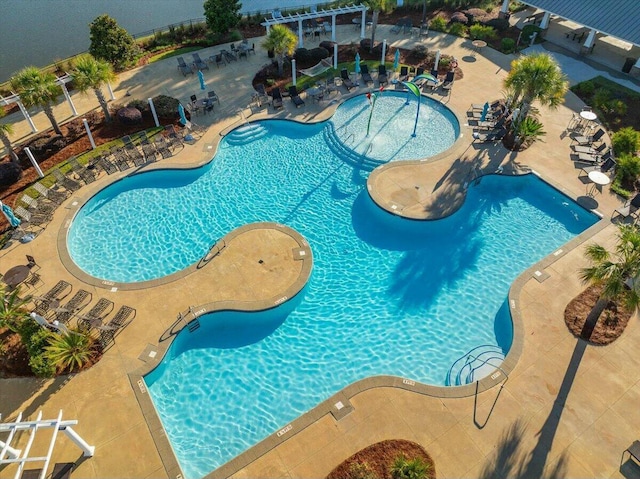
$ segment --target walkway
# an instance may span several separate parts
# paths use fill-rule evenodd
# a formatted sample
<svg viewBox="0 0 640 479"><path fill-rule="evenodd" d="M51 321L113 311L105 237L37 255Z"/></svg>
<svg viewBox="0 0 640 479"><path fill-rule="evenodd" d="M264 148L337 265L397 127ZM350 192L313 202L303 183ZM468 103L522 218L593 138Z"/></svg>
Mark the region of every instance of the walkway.
<svg viewBox="0 0 640 479"><path fill-rule="evenodd" d="M543 477L558 469L558 477L624 477L619 470L620 453L637 438L640 427L640 360L635 353L640 336L637 317L632 318L623 337L606 348L589 347L569 334L562 320L566 303L583 289L575 271L586 264L580 247L537 266L550 275L543 283L532 279L532 269L522 274L515 307L522 317L525 334L523 353L504 388L494 388L473 397L455 399L432 397L397 388L371 388L351 396L352 412L339 420L325 413L306 429L293 428L272 450L255 446L237 460L246 463L232 477L324 477L334 466L364 446L383 439L405 438L422 444L435 460L439 478L474 477ZM24 262L25 253L37 257L45 283L39 291L43 291L62 278L99 296L136 307L138 315L96 367L75 376L44 381L29 379L3 380L0 390L0 411L5 419L23 411L31 418L41 408L48 417L63 409L66 417L79 419L78 433L97 448L95 457L81 462L74 476L86 478L114 478L177 477L175 469L166 468L149 429L158 430L158 422L145 420L127 375L144 364L139 358L149 344L154 346L179 312L211 300L191 274L165 285L141 291L114 291L82 283L63 267L55 240L68 215L65 207L58 209L53 222L33 242L0 252L3 267ZM417 172L414 179L431 192L437 184L455 186L460 166L472 162L493 172L498 166L534 169L569 195L601 211L606 218L620 201L606 189L590 200L568 156L570 139L563 132L573 111L580 110L580 101L569 92L566 104L553 113L542 111L547 138L521 154L509 152L499 146L471 145L471 129L462 125L463 138L453 151ZM214 86L222 101L213 115L196 117L196 121L210 125L207 135L161 166L200 164L210 159L223 130L241 123L240 110L253 118L274 117L272 110L250 111L251 76L267 59L256 40L257 54L244 61L204 73L208 84ZM500 97L502 79L512 58L486 48L474 57L467 41L441 34L432 36L423 44L458 57L465 76L455 84L447 103L462 118L469 104ZM199 93L197 77L182 77L173 58L122 75L114 88L118 102L165 93L186 101L192 93ZM327 117L338 102L311 103L298 110L285 98L285 108L277 117L313 121ZM235 299L243 278L220 261L225 281L212 275L214 300ZM78 460L77 450L69 441L59 440L53 459L57 462ZM417 40L392 34L389 26L381 26L378 35L395 45L412 46ZM610 226L595 235L594 240L610 245L614 228ZM357 32L345 25L337 37L348 43ZM92 108L92 97L87 97L77 108ZM203 58L218 50L219 46L199 52ZM88 188L79 191L78 201L91 195ZM0 476L10 478L12 469L4 469ZM102 178L96 189L114 178ZM221 469L211 476L226 475ZM626 478L634 472L623 469Z"/></svg>

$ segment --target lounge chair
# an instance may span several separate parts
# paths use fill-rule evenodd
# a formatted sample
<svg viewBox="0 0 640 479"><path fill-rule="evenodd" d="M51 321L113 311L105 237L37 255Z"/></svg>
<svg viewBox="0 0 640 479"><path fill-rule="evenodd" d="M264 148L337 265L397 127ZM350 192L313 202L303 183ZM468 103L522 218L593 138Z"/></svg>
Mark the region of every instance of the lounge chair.
<svg viewBox="0 0 640 479"><path fill-rule="evenodd" d="M198 53L193 53L192 56L194 60L194 64L198 70L209 70L209 68L207 64L201 59Z"/></svg>
<svg viewBox="0 0 640 479"><path fill-rule="evenodd" d="M398 22L392 27L390 31L395 34L399 34L403 28L403 24L400 22Z"/></svg>
<svg viewBox="0 0 640 479"><path fill-rule="evenodd" d="M603 173L608 173L614 170L616 163L612 157L608 157L601 165L594 165L584 166L580 168L580 172L579 177L586 175L594 171L599 171Z"/></svg>
<svg viewBox="0 0 640 479"><path fill-rule="evenodd" d="M127 158L133 162L134 166L141 166L145 164L145 159L143 155L137 147L132 144L123 148L124 153L127 157Z"/></svg>
<svg viewBox="0 0 640 479"><path fill-rule="evenodd" d="M84 329L91 329L94 325L102 322L114 309L114 303L106 298L100 298L96 304L85 314L78 316L78 325Z"/></svg>
<svg viewBox="0 0 640 479"><path fill-rule="evenodd" d="M193 74L193 71L189 65L187 65L182 56L177 58L178 64L178 68L185 77L188 74Z"/></svg>
<svg viewBox="0 0 640 479"><path fill-rule="evenodd" d="M172 155L169 143L164 136L159 135L154 139L154 144L157 150L163 159L170 158Z"/></svg>
<svg viewBox="0 0 640 479"><path fill-rule="evenodd" d="M598 153L597 155L593 155L585 153L579 153L571 155L571 160L584 163L595 164L601 163L612 157L611 150L607 150L601 157Z"/></svg>
<svg viewBox="0 0 640 479"><path fill-rule="evenodd" d="M122 172L128 170L131 166L129 162L129 158L122 148L113 147L110 151L113 158L113 162L116 167Z"/></svg>
<svg viewBox="0 0 640 479"><path fill-rule="evenodd" d="M85 184L93 183L97 178L97 177L94 171L86 168L85 166L80 165L76 157L72 157L66 162L71 166L72 170L71 171L75 174L77 179L81 179Z"/></svg>
<svg viewBox="0 0 640 479"><path fill-rule="evenodd" d="M628 453L630 457L629 458L633 458L639 465L640 463L640 440L636 440L632 443L633 444L623 451L621 459L621 464L624 460L624 457L625 453Z"/></svg>
<svg viewBox="0 0 640 479"><path fill-rule="evenodd" d="M60 170L56 168L52 172L56 180L56 183L63 187L66 191L73 192L79 189L82 185L76 181L69 178L64 175Z"/></svg>
<svg viewBox="0 0 640 479"><path fill-rule="evenodd" d="M388 77L386 69L386 67L384 64L380 64L378 68L378 81L380 86L385 85L388 83Z"/></svg>
<svg viewBox="0 0 640 479"><path fill-rule="evenodd" d="M117 173L118 169L109 159L107 154L104 154L98 158L96 164L104 171L109 175Z"/></svg>
<svg viewBox="0 0 640 479"><path fill-rule="evenodd" d="M361 75L362 81L366 83L368 85L373 84L373 79L366 64L362 64L361 67Z"/></svg>
<svg viewBox="0 0 640 479"><path fill-rule="evenodd" d="M305 105L305 103L299 95L296 86L291 85L288 89L289 94L292 101L295 105L297 109L298 108Z"/></svg>
<svg viewBox="0 0 640 479"><path fill-rule="evenodd" d="M64 280L61 280L42 296L35 296L32 298L36 306L34 310L37 313L43 315L52 309L58 307L60 301L70 294L73 289L72 285Z"/></svg>
<svg viewBox="0 0 640 479"><path fill-rule="evenodd" d="M98 341L104 352L114 342L115 336L121 332L135 317L136 311L134 308L124 305L116 313L107 325L100 328L100 333Z"/></svg>
<svg viewBox="0 0 640 479"><path fill-rule="evenodd" d="M51 217L49 216L31 212L27 210L21 206L16 206L14 209L15 214L19 216L23 221L31 225L38 226L42 226L51 221Z"/></svg>
<svg viewBox="0 0 640 479"><path fill-rule="evenodd" d="M340 73L343 85L347 88L348 91L355 87L354 83L350 80L349 74L346 68L342 68Z"/></svg>
<svg viewBox="0 0 640 479"><path fill-rule="evenodd" d="M584 153L592 155L598 155L604 152L607 147L606 143L603 143L594 149L592 146L576 145L571 145L572 150L576 153Z"/></svg>
<svg viewBox="0 0 640 479"><path fill-rule="evenodd" d="M629 217L633 218L634 222L638 218L638 214L640 211L640 193L637 193L632 199L628 201L621 207L615 209L612 215L612 219L616 213L620 216L624 217L625 219Z"/></svg>
<svg viewBox="0 0 640 479"><path fill-rule="evenodd" d="M409 76L408 67L409 66L401 66L400 69L398 80L401 81L407 81Z"/></svg>
<svg viewBox="0 0 640 479"><path fill-rule="evenodd" d="M592 136L588 136L580 135L573 137L572 142L576 142L579 145L587 145L592 144L600 140L605 133L605 131L600 127Z"/></svg>
<svg viewBox="0 0 640 479"><path fill-rule="evenodd" d="M74 295L68 302L53 310L56 312L55 319L61 323L65 324L78 312L87 306L92 301L92 294L86 290L80 289Z"/></svg>
<svg viewBox="0 0 640 479"><path fill-rule="evenodd" d="M280 89L281 88L276 87L274 88L273 88L271 92L272 98L272 104L274 108L275 109L279 109L283 108L283 102L282 93Z"/></svg>
<svg viewBox="0 0 640 479"><path fill-rule="evenodd" d="M211 56L210 55L210 59L212 63L215 63L218 68L221 66L226 66L226 62L224 58L224 56L222 52L219 53Z"/></svg>
<svg viewBox="0 0 640 479"><path fill-rule="evenodd" d="M39 182L37 182L32 185L35 190L44 198L50 201L59 205L63 202L68 198L68 194L64 192L56 190L55 189L46 187L45 185Z"/></svg>
<svg viewBox="0 0 640 479"><path fill-rule="evenodd" d="M142 144L142 148L144 156L144 162L146 163L153 162L157 161L158 152L153 144L149 143Z"/></svg>
<svg viewBox="0 0 640 479"><path fill-rule="evenodd" d="M453 71L449 71L446 75L443 83L442 84L442 88L445 89L451 89L453 85L454 81L455 72Z"/></svg>
<svg viewBox="0 0 640 479"><path fill-rule="evenodd" d="M173 124L165 125L164 129L163 134L168 141L171 148L175 148L183 145L183 140L182 136L176 130Z"/></svg>
<svg viewBox="0 0 640 479"><path fill-rule="evenodd" d="M51 217L56 208L57 204L49 203L40 202L27 194L23 194L18 201L26 206L27 210L33 213Z"/></svg>
<svg viewBox="0 0 640 479"><path fill-rule="evenodd" d="M478 121L477 124L477 128L493 130L497 130L502 128L506 120L506 118L504 115L494 120Z"/></svg>
<svg viewBox="0 0 640 479"><path fill-rule="evenodd" d="M473 132L472 137L473 135L474 141L478 140L480 142L492 142L497 141L502 139L506 133L506 131L504 128L500 128L500 129L492 131L486 132Z"/></svg>

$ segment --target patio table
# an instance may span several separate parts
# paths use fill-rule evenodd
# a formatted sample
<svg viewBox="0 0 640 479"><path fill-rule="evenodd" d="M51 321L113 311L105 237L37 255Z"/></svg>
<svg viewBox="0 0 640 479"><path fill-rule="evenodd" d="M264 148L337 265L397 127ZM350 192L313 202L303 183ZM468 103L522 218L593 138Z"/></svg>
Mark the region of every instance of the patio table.
<svg viewBox="0 0 640 479"><path fill-rule="evenodd" d="M591 188L587 196L594 196L596 190L598 186L602 186L606 185L610 183L610 178L604 173L598 170L589 172L588 176L589 180L593 183Z"/></svg>
<svg viewBox="0 0 640 479"><path fill-rule="evenodd" d="M24 281L28 277L30 272L30 268L25 265L19 265L11 268L4 274L2 279L5 284L11 288L14 288Z"/></svg>

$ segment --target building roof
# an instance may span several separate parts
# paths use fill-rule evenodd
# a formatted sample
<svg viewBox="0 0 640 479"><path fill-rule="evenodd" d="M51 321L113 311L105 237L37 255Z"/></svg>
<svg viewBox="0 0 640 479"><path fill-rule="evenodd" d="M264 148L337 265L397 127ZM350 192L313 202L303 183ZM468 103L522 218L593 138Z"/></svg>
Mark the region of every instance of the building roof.
<svg viewBox="0 0 640 479"><path fill-rule="evenodd" d="M522 3L538 8L603 33L634 44L640 47L640 0L522 0Z"/></svg>

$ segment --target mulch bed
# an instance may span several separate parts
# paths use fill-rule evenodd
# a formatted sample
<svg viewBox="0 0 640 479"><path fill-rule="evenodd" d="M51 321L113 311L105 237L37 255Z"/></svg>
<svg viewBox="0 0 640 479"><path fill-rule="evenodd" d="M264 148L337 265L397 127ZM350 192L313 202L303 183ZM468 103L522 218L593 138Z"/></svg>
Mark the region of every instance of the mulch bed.
<svg viewBox="0 0 640 479"><path fill-rule="evenodd" d="M383 479L392 479L391 468L398 457L402 455L408 460L419 458L430 467L425 478L432 479L436 477L435 465L432 459L422 446L416 443L405 440L386 440L367 447L358 452L340 464L325 479L360 479L365 477Z"/></svg>
<svg viewBox="0 0 640 479"><path fill-rule="evenodd" d="M626 327L633 312L623 306L612 301L610 301L600 316L594 330L588 340L591 344L602 345L609 344L621 336ZM576 337L580 337L587 317L599 299L603 288L602 286L590 286L581 293L568 304L564 312L565 320L568 328Z"/></svg>

